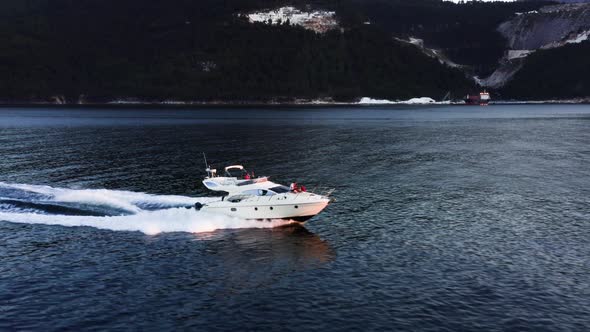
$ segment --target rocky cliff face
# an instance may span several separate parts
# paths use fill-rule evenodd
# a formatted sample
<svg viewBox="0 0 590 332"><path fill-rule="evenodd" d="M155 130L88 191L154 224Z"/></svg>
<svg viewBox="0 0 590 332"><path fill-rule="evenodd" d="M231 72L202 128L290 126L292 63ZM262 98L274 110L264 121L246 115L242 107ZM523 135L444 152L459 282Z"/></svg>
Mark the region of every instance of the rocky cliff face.
<svg viewBox="0 0 590 332"><path fill-rule="evenodd" d="M498 29L507 39L509 48L515 50L533 50L543 48L549 48L553 46L561 46L560 44L575 39L580 35L590 30L590 3L578 3L543 7L539 10L526 13L518 13L515 18L500 25Z"/></svg>
<svg viewBox="0 0 590 332"><path fill-rule="evenodd" d="M529 55L540 49L549 49L582 42L590 38L590 3L567 4L547 6L535 11L523 13L517 13L514 18L501 24L497 29L508 41L506 54L500 62L496 71L488 77L479 80L480 84L487 87L496 88L504 86L522 67Z"/></svg>

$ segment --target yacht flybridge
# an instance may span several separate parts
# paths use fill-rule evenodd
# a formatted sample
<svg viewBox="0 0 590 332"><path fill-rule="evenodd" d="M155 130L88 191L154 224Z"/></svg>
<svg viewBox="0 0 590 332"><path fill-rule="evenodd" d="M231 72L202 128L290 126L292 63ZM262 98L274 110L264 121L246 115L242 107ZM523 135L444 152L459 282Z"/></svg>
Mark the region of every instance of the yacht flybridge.
<svg viewBox="0 0 590 332"><path fill-rule="evenodd" d="M196 208L206 212L220 213L244 219L256 219L260 220L271 219L285 219L303 222L320 213L332 201L329 197L333 190L328 190L322 194L307 192L305 188L294 183L289 187L270 181L268 177L254 177L254 173L250 173L241 165L234 165L225 167L223 176L219 176L216 169L212 169L207 165L207 175L202 182L208 189L228 193L220 200L204 204L196 203Z"/></svg>

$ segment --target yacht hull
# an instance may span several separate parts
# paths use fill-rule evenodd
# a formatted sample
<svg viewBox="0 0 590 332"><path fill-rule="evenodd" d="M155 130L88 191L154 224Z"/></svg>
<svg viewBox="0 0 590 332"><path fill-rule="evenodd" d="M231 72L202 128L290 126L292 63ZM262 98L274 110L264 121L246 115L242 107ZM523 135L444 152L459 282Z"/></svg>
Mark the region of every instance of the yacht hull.
<svg viewBox="0 0 590 332"><path fill-rule="evenodd" d="M213 213L219 213L242 219L254 219L258 220L271 219L280 219L293 220L299 222L304 222L318 214L329 205L329 200L322 200L315 202L307 202L283 204L258 204L251 202L247 202L228 205L221 202L216 205L215 203L203 206L201 211Z"/></svg>

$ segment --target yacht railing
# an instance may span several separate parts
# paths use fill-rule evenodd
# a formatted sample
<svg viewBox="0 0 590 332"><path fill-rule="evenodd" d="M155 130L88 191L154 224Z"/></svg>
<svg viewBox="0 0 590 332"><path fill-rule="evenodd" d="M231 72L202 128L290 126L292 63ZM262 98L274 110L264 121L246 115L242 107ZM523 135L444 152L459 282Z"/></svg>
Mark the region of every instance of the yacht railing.
<svg viewBox="0 0 590 332"><path fill-rule="evenodd" d="M296 198L303 194L307 195L307 199L310 200L314 197L320 196L324 197L329 198L334 202L332 195L336 188L325 187L321 186L315 186L312 190L303 192L297 192ZM231 195L227 197L228 201L238 201L252 197L256 197L256 201L264 200L268 197L268 201L272 201L274 199L279 201L283 197L287 198L281 194L268 195L262 196L258 196L246 194L237 194L235 195Z"/></svg>
<svg viewBox="0 0 590 332"><path fill-rule="evenodd" d="M311 199L314 197L321 196L334 199L331 197L336 188L322 187L315 187L312 191L300 192L297 193L296 197L298 199L301 194L307 194L307 199ZM272 201L273 199L278 200L282 199L283 195L279 194L264 196L254 196L257 198L256 201L264 200L267 198L268 201Z"/></svg>
<svg viewBox="0 0 590 332"><path fill-rule="evenodd" d="M304 192L300 192L297 194L297 198L301 193L306 193L310 194L308 198L310 198L314 196L322 196L330 198L330 197L335 190L335 188L325 187L321 186L317 186L312 189L312 190Z"/></svg>
<svg viewBox="0 0 590 332"><path fill-rule="evenodd" d="M317 186L308 192L314 194L328 197L332 195L332 194L335 190L335 188L328 187L324 186Z"/></svg>

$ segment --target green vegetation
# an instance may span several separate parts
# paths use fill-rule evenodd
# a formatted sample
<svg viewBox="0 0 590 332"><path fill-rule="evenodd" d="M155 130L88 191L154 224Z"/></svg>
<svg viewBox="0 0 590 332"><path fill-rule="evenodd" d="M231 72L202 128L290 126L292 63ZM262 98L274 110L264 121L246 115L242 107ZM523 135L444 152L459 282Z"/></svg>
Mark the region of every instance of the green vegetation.
<svg viewBox="0 0 590 332"><path fill-rule="evenodd" d="M63 96L72 103L83 96L90 101L106 101L128 97L150 100L243 101L291 100L298 98L332 97L338 100L351 100L363 96L392 99L404 99L420 96L440 98L450 91L456 97L476 88L463 72L440 64L438 60L422 54L417 47L396 41L393 36L423 38L428 46L442 49L453 61L471 66L471 70L483 76L491 71L503 53L505 42L496 30L496 26L515 12L532 10L548 3L539 1L508 3L476 3L461 5L435 0L223 0L118 0L3 0L0 8L0 101L47 101L54 96ZM320 34L287 24L276 26L249 23L235 14L256 10L274 8L292 4L301 8L320 8L337 11L343 29ZM564 87L573 84L573 88L550 90L554 96L589 95L581 73L586 62L574 51L566 51L579 68L568 78L567 69L540 72L544 62L553 60L548 51L533 55L530 62L503 93L507 96L530 97L544 90L528 88L530 79L538 83L540 77L561 77Z"/></svg>
<svg viewBox="0 0 590 332"><path fill-rule="evenodd" d="M256 100L329 97L346 100L362 96L398 99L426 95L440 98L449 90L458 95L473 85L460 71L443 66L435 59L423 55L416 47L396 42L389 34L370 26L354 26L343 32L335 31L322 35L294 26L271 26L249 23L234 14L261 6L258 1L244 1L239 5L217 0L190 1L186 0L160 1L55 0L51 2L31 0L11 12L0 25L4 42L0 44L0 96L6 100L46 100L56 95L64 95L68 101L76 101L82 95L91 100L102 101L128 97L161 100L167 99L188 100Z"/></svg>
<svg viewBox="0 0 590 332"><path fill-rule="evenodd" d="M528 57L523 67L507 85L502 92L503 97L507 98L535 100L590 97L590 40L579 44L573 44L554 49L538 51Z"/></svg>
<svg viewBox="0 0 590 332"><path fill-rule="evenodd" d="M481 75L491 73L502 56L506 47L506 41L496 29L500 23L514 16L514 12L525 12L538 9L553 2L547 1L487 2L474 1L459 5L448 1L430 0L340 0L338 4L338 13L347 18L347 24L353 24L367 20L387 31L401 36L405 35L424 39L426 46L441 49L456 63L472 66L474 71Z"/></svg>

